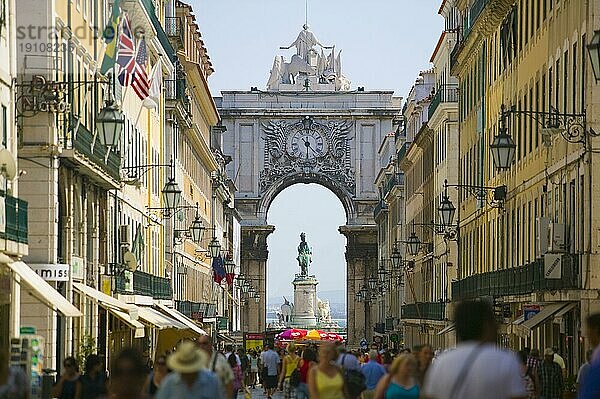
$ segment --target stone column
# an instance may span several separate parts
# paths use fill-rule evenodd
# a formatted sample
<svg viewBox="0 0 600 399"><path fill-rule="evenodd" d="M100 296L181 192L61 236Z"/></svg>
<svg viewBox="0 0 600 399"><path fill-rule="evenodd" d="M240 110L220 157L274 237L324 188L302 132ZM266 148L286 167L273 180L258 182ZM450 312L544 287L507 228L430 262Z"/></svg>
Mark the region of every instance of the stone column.
<svg viewBox="0 0 600 399"><path fill-rule="evenodd" d="M372 305L367 302L356 302L356 294L366 282L368 276L376 271L377 265L377 229L375 225L346 225L340 227L339 231L347 237L346 251L347 273L347 335L348 345L352 347L358 347L361 339L365 338L368 342L372 342L373 330L373 320L376 315L371 311Z"/></svg>
<svg viewBox="0 0 600 399"><path fill-rule="evenodd" d="M275 230L275 226L265 225L257 225L253 226L242 226L241 265L241 271L250 281L260 295L260 300L257 304L253 298L249 298L242 306L241 316L242 322L242 330L245 332L263 332L266 328L266 265L268 257L267 242L267 237Z"/></svg>

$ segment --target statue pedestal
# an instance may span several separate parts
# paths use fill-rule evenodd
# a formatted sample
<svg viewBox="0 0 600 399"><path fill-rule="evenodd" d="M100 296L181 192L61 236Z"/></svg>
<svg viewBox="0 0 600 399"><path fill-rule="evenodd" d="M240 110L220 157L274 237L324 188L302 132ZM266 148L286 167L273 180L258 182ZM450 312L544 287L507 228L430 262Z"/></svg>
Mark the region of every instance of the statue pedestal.
<svg viewBox="0 0 600 399"><path fill-rule="evenodd" d="M292 326L296 328L313 329L317 327L317 318L316 314L317 310L317 297L316 288L318 284L318 280L313 276L308 276L296 275L296 276L293 282L294 288L294 304L292 316Z"/></svg>

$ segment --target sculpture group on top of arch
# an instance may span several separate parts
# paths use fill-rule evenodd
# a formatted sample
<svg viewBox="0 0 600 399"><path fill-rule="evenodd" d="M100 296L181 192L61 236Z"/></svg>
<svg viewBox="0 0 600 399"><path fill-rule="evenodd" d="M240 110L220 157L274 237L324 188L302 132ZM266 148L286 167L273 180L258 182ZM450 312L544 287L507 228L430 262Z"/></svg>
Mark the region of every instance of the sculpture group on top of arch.
<svg viewBox="0 0 600 399"><path fill-rule="evenodd" d="M335 46L323 46L309 29L308 25L304 25L296 40L288 46L280 47L282 49L296 48L296 53L291 58L290 62L286 62L283 56L276 55L267 85L267 90L271 91L288 90L307 90L311 88L319 87L323 90L348 91L351 83L342 73L341 60L341 50L335 55Z"/></svg>

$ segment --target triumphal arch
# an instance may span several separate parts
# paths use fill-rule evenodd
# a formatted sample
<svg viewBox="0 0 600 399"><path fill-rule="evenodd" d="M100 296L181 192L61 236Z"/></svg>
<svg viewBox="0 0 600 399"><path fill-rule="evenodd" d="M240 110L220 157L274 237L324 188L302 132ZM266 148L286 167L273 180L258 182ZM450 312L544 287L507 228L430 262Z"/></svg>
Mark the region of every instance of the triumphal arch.
<svg viewBox="0 0 600 399"><path fill-rule="evenodd" d="M260 332L266 329L266 267L268 255L267 237L275 228L267 224L267 213L273 200L283 189L297 183L317 183L331 190L343 204L347 221L338 231L346 236L348 343L355 346L360 339L372 334L372 320L365 320L365 306L355 301L357 290L364 285L367 277L377 266L377 234L373 213L378 200L378 193L374 181L383 161L378 158L378 148L384 136L393 132L401 110L399 98L392 98L392 91L367 91L362 88L352 89L350 82L343 74L340 52L335 47L321 44L305 24L295 41L280 50L292 54L288 62L283 55L276 55L266 89L252 88L248 91L224 91L216 101L223 123L227 130L223 137L224 152L234 158L228 166L229 176L234 176L237 189L234 205L242 218L241 271L249 278L260 294L260 302L248 301L242 309L242 326L245 331ZM366 61L361 67L373 69L370 73L377 73L377 66ZM296 212L309 212L308 208Z"/></svg>

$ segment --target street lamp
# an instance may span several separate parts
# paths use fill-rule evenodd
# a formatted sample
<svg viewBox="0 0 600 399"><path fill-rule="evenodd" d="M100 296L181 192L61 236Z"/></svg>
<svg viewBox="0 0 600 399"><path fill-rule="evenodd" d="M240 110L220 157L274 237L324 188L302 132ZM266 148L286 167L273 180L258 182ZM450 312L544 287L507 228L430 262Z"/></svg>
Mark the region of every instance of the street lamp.
<svg viewBox="0 0 600 399"><path fill-rule="evenodd" d="M392 253L390 257L392 265L394 269L398 269L400 266L402 262L402 256L395 243Z"/></svg>
<svg viewBox="0 0 600 399"><path fill-rule="evenodd" d="M120 140L120 136L124 125L124 117L112 99L106 101L105 106L100 111L96 118L96 124L101 143L108 147L114 148L118 146Z"/></svg>
<svg viewBox="0 0 600 399"><path fill-rule="evenodd" d="M592 69L596 82L600 81L600 30L596 30L593 37L592 37L591 41L587 46L588 53L591 61Z"/></svg>
<svg viewBox="0 0 600 399"><path fill-rule="evenodd" d="M438 209L442 223L443 227L451 227L456 210L456 208L450 200L447 191L447 180L445 180L445 189L444 194L442 200Z"/></svg>
<svg viewBox="0 0 600 399"><path fill-rule="evenodd" d="M163 200L166 206L164 207L167 209L176 209L179 205L181 198L181 191L176 181L171 176L162 191Z"/></svg>
<svg viewBox="0 0 600 399"><path fill-rule="evenodd" d="M413 230L407 241L408 250L410 255L415 256L419 253L421 242L417 235L416 234L413 226Z"/></svg>
<svg viewBox="0 0 600 399"><path fill-rule="evenodd" d="M374 291L377 287L378 283L378 279L376 277L372 276L373 277L369 277L367 281L368 287L370 290Z"/></svg>
<svg viewBox="0 0 600 399"><path fill-rule="evenodd" d="M225 261L225 269L227 274L233 274L235 271L235 264L231 256L228 256L226 260Z"/></svg>
<svg viewBox="0 0 600 399"><path fill-rule="evenodd" d="M221 246L217 238L213 237L209 245L209 252L211 257L213 258L217 258L220 254Z"/></svg>
<svg viewBox="0 0 600 399"><path fill-rule="evenodd" d="M507 132L505 107L502 104L501 109L499 132L490 145L490 149L492 154L494 164L497 169L508 169L514 160L516 152L516 145L515 143Z"/></svg>
<svg viewBox="0 0 600 399"><path fill-rule="evenodd" d="M197 214L196 216L189 228L192 240L197 244L199 244L202 240L204 233L205 229L199 216Z"/></svg>

